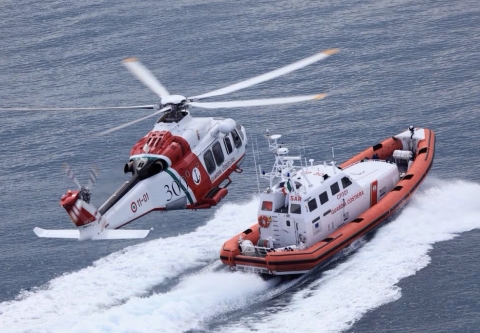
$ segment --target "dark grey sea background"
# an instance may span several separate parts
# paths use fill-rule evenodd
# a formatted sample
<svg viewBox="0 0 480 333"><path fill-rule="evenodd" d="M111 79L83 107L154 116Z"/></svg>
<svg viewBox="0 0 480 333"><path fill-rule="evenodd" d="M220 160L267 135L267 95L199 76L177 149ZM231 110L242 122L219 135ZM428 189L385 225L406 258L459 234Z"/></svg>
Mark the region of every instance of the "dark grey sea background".
<svg viewBox="0 0 480 333"><path fill-rule="evenodd" d="M329 92L325 100L298 104L243 109L191 110L193 115L231 117L246 127L250 142L258 141L262 166L273 163L262 135L266 129L283 135L284 142L306 146L306 158L330 161L332 146L339 162L411 125L431 128L438 135L434 165L426 181L401 213L368 237L356 242L327 267L300 283L262 280L256 276L229 272L218 263L219 248L224 241L255 222L258 192L251 144L241 174L235 174L228 197L214 210L150 213L127 228L155 228L145 240L85 242L36 238L32 230L35 226L53 229L74 227L58 201L67 188L74 188L61 169L63 162L71 165L80 181L85 183L93 162L102 172L92 199L98 207L126 178L122 171L132 146L153 127L154 120L147 120L104 137L94 137L96 133L149 114L149 110L38 112L0 112L0 332L460 332L480 332L480 167L479 145L480 81L480 7L477 0L449 1L370 0L364 1L227 1L223 0L131 1L2 1L0 8L0 107L73 107L154 104L158 99L121 65L121 59L136 55L172 93L190 96L207 92L268 71L327 49L340 48L340 53L294 73L217 99L224 100L290 96Z"/></svg>

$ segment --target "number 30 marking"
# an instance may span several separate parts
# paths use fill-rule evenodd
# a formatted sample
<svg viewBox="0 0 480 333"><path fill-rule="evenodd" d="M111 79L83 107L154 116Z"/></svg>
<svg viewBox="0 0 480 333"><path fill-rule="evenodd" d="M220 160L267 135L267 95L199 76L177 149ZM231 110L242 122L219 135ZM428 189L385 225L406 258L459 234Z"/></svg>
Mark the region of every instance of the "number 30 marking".
<svg viewBox="0 0 480 333"><path fill-rule="evenodd" d="M166 190L165 194L169 194L169 198L165 201L170 201L172 200L174 196L178 196L182 193L182 189L186 192L188 189L188 184L185 177L181 177L181 184L175 180L172 182L171 186L165 184L164 187ZM171 190L170 191L170 186L171 188Z"/></svg>

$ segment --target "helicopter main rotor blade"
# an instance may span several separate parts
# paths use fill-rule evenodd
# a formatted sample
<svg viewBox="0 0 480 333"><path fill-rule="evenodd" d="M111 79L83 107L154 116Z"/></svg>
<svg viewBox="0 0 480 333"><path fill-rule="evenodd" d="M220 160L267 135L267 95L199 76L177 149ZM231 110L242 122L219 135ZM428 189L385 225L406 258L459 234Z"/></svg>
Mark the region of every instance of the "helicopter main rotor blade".
<svg viewBox="0 0 480 333"><path fill-rule="evenodd" d="M137 58L128 58L122 61L123 65L139 80L146 86L161 98L166 97L170 95L168 91L144 65L139 62Z"/></svg>
<svg viewBox="0 0 480 333"><path fill-rule="evenodd" d="M209 97L218 96L222 95L243 89L275 78L305 67L316 62L324 59L333 54L337 53L339 49L330 49L306 58L291 64L272 71L229 86L200 95L195 96L188 98L190 99L197 100Z"/></svg>
<svg viewBox="0 0 480 333"><path fill-rule="evenodd" d="M283 104L294 103L312 100L317 100L325 98L328 94L319 94L315 95L299 96L291 97L277 98L267 99L245 100L238 101L216 102L205 103L199 102L189 102L188 104L195 107L205 108L209 109L222 108L231 108L242 107L259 106L274 105Z"/></svg>
<svg viewBox="0 0 480 333"><path fill-rule="evenodd" d="M121 125L107 130L96 134L95 136L102 136L111 133L129 126L144 120L155 116L170 109L170 106L167 106L149 115L135 120Z"/></svg>
<svg viewBox="0 0 480 333"><path fill-rule="evenodd" d="M95 107L78 107L56 108L57 107L49 108L0 108L0 111L64 111L85 110L94 111L103 110L126 109L155 109L158 105L139 105L135 106L117 106Z"/></svg>

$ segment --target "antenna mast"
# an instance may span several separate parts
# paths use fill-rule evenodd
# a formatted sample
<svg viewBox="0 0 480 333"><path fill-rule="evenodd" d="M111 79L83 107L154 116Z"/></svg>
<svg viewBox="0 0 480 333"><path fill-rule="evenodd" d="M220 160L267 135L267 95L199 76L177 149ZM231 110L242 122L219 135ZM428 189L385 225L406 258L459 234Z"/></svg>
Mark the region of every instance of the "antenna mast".
<svg viewBox="0 0 480 333"><path fill-rule="evenodd" d="M301 164L301 156L288 156L289 150L283 143L279 145L278 140L281 136L277 134L275 135L269 135L268 129L266 136L268 140L269 149L275 156L275 162L271 172L266 172L262 170L260 177L269 180L271 189L273 186L273 180L278 177L284 181L290 178L290 176L293 176L296 170L294 163L295 160L299 160Z"/></svg>
<svg viewBox="0 0 480 333"><path fill-rule="evenodd" d="M257 167L256 157L258 150L258 145L256 137L255 139L255 146L252 141L252 147L254 160L256 176L258 191L259 195L260 193L259 175L260 164L258 169ZM256 144L256 149L255 147Z"/></svg>
<svg viewBox="0 0 480 333"><path fill-rule="evenodd" d="M332 161L333 173L336 174L335 159L334 153L334 149L332 146Z"/></svg>

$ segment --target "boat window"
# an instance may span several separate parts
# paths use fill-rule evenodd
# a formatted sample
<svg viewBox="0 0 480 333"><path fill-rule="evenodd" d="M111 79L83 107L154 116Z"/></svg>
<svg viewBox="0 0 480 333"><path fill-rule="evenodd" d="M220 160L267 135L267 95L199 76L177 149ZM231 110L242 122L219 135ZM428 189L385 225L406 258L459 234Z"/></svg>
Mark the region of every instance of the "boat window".
<svg viewBox="0 0 480 333"><path fill-rule="evenodd" d="M224 142L227 154L231 154L233 150L232 144L229 136L227 136L224 138Z"/></svg>
<svg viewBox="0 0 480 333"><path fill-rule="evenodd" d="M262 207L261 209L265 211L272 211L272 209L273 205L271 201L263 201L262 203Z"/></svg>
<svg viewBox="0 0 480 333"><path fill-rule="evenodd" d="M290 225L290 221L287 220L286 223L287 227L291 226Z"/></svg>
<svg viewBox="0 0 480 333"><path fill-rule="evenodd" d="M216 168L212 152L209 150L207 150L204 154L204 160L206 168L209 174L212 174L215 170Z"/></svg>
<svg viewBox="0 0 480 333"><path fill-rule="evenodd" d="M316 199L314 198L308 202L309 211L311 212L315 210L318 206L317 205Z"/></svg>
<svg viewBox="0 0 480 333"><path fill-rule="evenodd" d="M348 177L343 177L341 181L342 181L342 183L343 189L344 189L353 183L351 181Z"/></svg>
<svg viewBox="0 0 480 333"><path fill-rule="evenodd" d="M212 146L212 149L216 164L219 166L223 163L224 159L224 155L220 144L221 143L217 142Z"/></svg>
<svg viewBox="0 0 480 333"><path fill-rule="evenodd" d="M231 132L235 145L235 147L238 148L242 145L242 142L240 136L239 136L237 131L235 129Z"/></svg>
<svg viewBox="0 0 480 333"><path fill-rule="evenodd" d="M334 195L340 191L340 190L339 186L337 182L336 182L330 186L331 188L332 195Z"/></svg>
<svg viewBox="0 0 480 333"><path fill-rule="evenodd" d="M299 204L293 204L293 202L290 206L290 213L293 214L301 214L301 205Z"/></svg>
<svg viewBox="0 0 480 333"><path fill-rule="evenodd" d="M328 200L328 196L326 191L322 193L321 193L319 197L320 201L320 202L322 205L326 203Z"/></svg>

